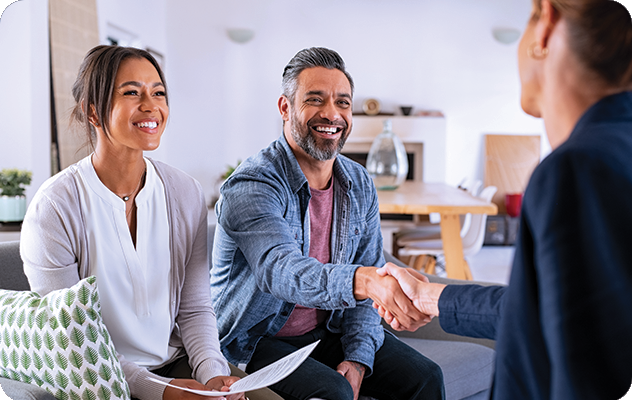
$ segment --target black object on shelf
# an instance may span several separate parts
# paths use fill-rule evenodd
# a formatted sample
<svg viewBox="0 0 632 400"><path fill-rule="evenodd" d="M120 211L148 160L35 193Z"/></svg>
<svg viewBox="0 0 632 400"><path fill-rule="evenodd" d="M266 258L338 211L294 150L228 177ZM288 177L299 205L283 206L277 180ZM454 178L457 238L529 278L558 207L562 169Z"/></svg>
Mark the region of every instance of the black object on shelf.
<svg viewBox="0 0 632 400"><path fill-rule="evenodd" d="M0 222L0 232L20 232L21 230L22 221L19 221L15 222Z"/></svg>
<svg viewBox="0 0 632 400"><path fill-rule="evenodd" d="M487 217L485 234L484 245L491 245L506 246L515 244L519 227L519 217L512 217L508 215L491 215Z"/></svg>

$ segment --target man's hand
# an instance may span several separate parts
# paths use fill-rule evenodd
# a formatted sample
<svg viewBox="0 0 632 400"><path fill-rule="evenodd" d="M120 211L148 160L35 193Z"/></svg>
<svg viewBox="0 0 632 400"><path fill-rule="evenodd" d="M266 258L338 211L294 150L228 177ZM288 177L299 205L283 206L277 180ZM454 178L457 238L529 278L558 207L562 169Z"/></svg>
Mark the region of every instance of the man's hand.
<svg viewBox="0 0 632 400"><path fill-rule="evenodd" d="M397 279L402 290L409 299L411 299L416 309L429 318L428 323L432 317L439 315L438 302L441 294L446 285L435 283L429 283L428 278L413 269L405 268L401 268L391 263L387 263L384 267L376 271L379 276L385 276L389 275ZM393 329L399 330L408 329L391 310L380 304L374 305L378 312Z"/></svg>
<svg viewBox="0 0 632 400"><path fill-rule="evenodd" d="M337 366L337 372L344 376L350 384L353 390L354 396L354 400L358 400L361 384L365 373L366 367L359 363L351 361L344 361Z"/></svg>
<svg viewBox="0 0 632 400"><path fill-rule="evenodd" d="M432 319L429 316L422 313L415 307L410 299L402 290L397 280L393 277L386 274L376 274L376 267L361 267L356 270L354 281L354 295L359 301L370 297L374 302L374 306L379 310L378 306L387 311L397 320L398 330L408 330L413 331L426 324ZM396 266L388 262L387 265L391 265Z"/></svg>

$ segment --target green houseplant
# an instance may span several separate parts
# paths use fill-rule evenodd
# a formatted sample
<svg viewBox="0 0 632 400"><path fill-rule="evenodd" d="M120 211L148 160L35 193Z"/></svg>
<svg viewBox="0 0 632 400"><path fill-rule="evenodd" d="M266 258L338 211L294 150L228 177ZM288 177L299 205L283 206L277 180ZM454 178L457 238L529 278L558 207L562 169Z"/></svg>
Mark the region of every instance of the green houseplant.
<svg viewBox="0 0 632 400"><path fill-rule="evenodd" d="M215 193L212 197L210 203L208 204L209 208L213 208L218 200L219 198L219 190L222 184L228 179L241 163L242 161L238 159L236 165L227 165L225 171L220 175L215 184Z"/></svg>
<svg viewBox="0 0 632 400"><path fill-rule="evenodd" d="M32 172L24 170L14 169L2 169L0 172L0 222L13 222L22 221L26 212L26 198L24 194L25 187L31 183L32 176Z"/></svg>
<svg viewBox="0 0 632 400"><path fill-rule="evenodd" d="M238 160L237 164L235 165L236 166L228 165L226 170L221 176L221 178L222 182L232 175L232 174L241 163L241 160Z"/></svg>

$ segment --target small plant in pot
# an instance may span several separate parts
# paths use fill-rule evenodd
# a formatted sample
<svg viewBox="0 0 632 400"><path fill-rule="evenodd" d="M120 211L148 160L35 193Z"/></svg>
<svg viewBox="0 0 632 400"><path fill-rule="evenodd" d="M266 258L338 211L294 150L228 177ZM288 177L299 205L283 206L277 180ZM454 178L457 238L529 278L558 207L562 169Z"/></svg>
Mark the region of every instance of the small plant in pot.
<svg viewBox="0 0 632 400"><path fill-rule="evenodd" d="M238 160L236 165L227 165L226 169L220 176L216 182L215 186L215 190L216 194L213 195L209 204L209 208L213 208L219 199L219 191L222 184L228 179L241 163L241 160Z"/></svg>
<svg viewBox="0 0 632 400"><path fill-rule="evenodd" d="M14 169L4 169L0 171L0 222L17 222L22 221L26 212L26 198L24 194L25 187L31 183L32 176L32 172L24 170Z"/></svg>
<svg viewBox="0 0 632 400"><path fill-rule="evenodd" d="M236 166L228 165L226 171L222 174L221 178L222 182L229 178L232 174L237 168L241 163L241 160L238 160Z"/></svg>

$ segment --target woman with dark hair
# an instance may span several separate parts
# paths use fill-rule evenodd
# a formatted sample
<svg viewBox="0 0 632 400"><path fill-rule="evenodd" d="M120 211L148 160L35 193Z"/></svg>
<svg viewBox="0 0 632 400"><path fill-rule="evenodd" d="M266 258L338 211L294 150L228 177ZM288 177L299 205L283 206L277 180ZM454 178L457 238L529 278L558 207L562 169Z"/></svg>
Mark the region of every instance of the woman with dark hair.
<svg viewBox="0 0 632 400"><path fill-rule="evenodd" d="M522 88L521 106L529 114L543 119L553 151L535 170L525 192L514 262L508 287L427 283L413 271L389 264L378 273L393 275L420 311L439 318L442 328L451 333L496 339L497 360L492 398L500 399L619 399L628 391L632 382L632 253L632 206L632 36L632 20L629 12L615 0L533 0L533 12L518 48L519 71ZM397 330L400 325L387 310L379 309L382 316Z"/></svg>
<svg viewBox="0 0 632 400"><path fill-rule="evenodd" d="M199 183L179 170L143 156L143 152L157 149L169 115L166 85L160 66L148 52L138 49L113 46L96 46L86 55L73 88L76 105L72 115L86 130L94 153L46 181L38 191L29 207L21 232L21 253L32 290L43 295L54 290L68 287L91 275L96 276L103 318L114 344L133 397L141 399L178 399L199 396L153 382L147 378L154 378L180 386L204 390L224 390L239 378L230 376L229 365L220 350L215 315L211 302L207 245L207 206ZM243 399L242 393L228 398Z"/></svg>

